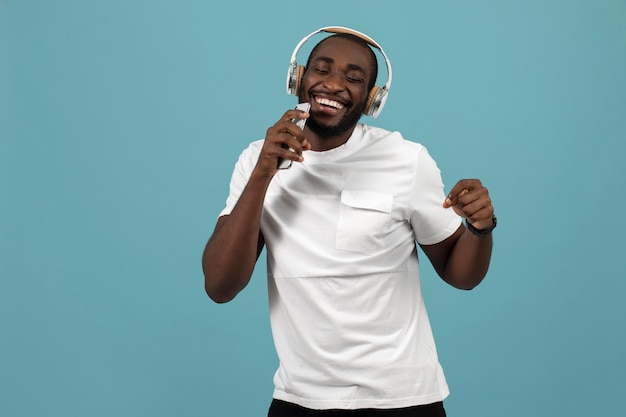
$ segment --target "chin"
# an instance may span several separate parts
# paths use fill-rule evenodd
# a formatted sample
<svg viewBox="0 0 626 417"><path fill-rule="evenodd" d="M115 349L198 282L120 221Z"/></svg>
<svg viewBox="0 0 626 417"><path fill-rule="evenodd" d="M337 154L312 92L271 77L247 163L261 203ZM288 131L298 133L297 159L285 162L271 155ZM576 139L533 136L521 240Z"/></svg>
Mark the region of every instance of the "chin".
<svg viewBox="0 0 626 417"><path fill-rule="evenodd" d="M353 129L360 119L360 114L358 118L349 118L345 117L340 120L337 124L326 124L320 123L312 116L307 122L307 127L314 133L321 138L330 138L334 137L339 136Z"/></svg>

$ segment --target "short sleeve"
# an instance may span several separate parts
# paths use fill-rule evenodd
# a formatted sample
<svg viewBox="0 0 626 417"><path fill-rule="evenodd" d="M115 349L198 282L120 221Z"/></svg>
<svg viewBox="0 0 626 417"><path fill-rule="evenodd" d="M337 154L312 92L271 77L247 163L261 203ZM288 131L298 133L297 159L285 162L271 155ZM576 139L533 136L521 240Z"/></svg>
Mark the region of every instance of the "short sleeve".
<svg viewBox="0 0 626 417"><path fill-rule="evenodd" d="M240 155L232 173L230 183L229 194L226 200L226 205L220 213L219 216L228 215L231 213L247 184L253 170L258 160L263 141L257 141L250 144Z"/></svg>
<svg viewBox="0 0 626 417"><path fill-rule="evenodd" d="M438 243L449 237L458 229L462 219L451 209L444 208L443 203L445 199L444 186L441 176L441 172L436 163L424 147L418 152L416 176L411 203L411 211L410 220L415 236L415 240L420 244L428 245Z"/></svg>

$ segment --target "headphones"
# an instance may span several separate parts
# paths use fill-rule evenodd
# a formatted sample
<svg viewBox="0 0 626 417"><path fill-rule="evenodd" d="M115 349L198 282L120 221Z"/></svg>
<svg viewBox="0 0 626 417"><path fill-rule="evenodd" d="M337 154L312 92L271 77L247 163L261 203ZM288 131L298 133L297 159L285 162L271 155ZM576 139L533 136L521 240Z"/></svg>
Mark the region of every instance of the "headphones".
<svg viewBox="0 0 626 417"><path fill-rule="evenodd" d="M384 58L387 69L387 83L382 87L374 86L369 92L367 104L363 114L375 118L379 115L383 108L386 101L388 92L390 88L392 80L392 70L390 61L380 45L371 38L364 34L355 30L343 27L334 26L332 27L323 27L313 32L302 39L295 48L292 54L286 82L287 94L292 95L296 95L299 89L301 81L305 71L305 67L297 64L296 59L296 55L303 45L312 37L317 34L322 32L351 34L363 40L368 44L378 49Z"/></svg>

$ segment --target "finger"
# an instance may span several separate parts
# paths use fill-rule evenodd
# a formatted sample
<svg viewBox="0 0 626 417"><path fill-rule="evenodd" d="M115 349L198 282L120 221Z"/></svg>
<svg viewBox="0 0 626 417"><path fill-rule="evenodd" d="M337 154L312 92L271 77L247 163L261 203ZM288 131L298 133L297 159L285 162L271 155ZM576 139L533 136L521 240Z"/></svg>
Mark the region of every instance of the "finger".
<svg viewBox="0 0 626 417"><path fill-rule="evenodd" d="M304 143L305 139L301 132L297 137L291 134L285 134L284 139L281 145L282 148L287 149L291 152L294 153L300 157L305 149L306 144Z"/></svg>
<svg viewBox="0 0 626 417"><path fill-rule="evenodd" d="M292 148L285 146L281 146L277 152L279 159L292 160L290 161L298 162L302 162L303 158L301 154L297 152Z"/></svg>
<svg viewBox="0 0 626 417"><path fill-rule="evenodd" d="M480 220L482 219L481 215L486 211L485 218L490 218L493 212L493 208L491 204L491 201L486 191L484 192L475 192L467 196L470 200L465 200L453 207L459 211L461 216L471 220ZM479 199L474 197L479 196Z"/></svg>
<svg viewBox="0 0 626 417"><path fill-rule="evenodd" d="M455 185L450 191L444 201L443 206L446 208L452 207L458 203L459 198L469 193L474 189L482 186L479 180L464 179L459 181Z"/></svg>
<svg viewBox="0 0 626 417"><path fill-rule="evenodd" d="M305 119L309 118L310 114L307 112L295 109L291 109L284 113L283 118L282 116L278 123L288 121L292 122L295 119Z"/></svg>
<svg viewBox="0 0 626 417"><path fill-rule="evenodd" d="M265 143L262 150L263 160L268 160L268 166L273 166L271 160L284 159L301 162L303 161L302 155L302 151L311 149L311 146L306 139L303 131L294 121L294 119L305 119L309 117L309 113L300 110L290 109L284 113L282 117L272 126L267 130L265 138Z"/></svg>
<svg viewBox="0 0 626 417"><path fill-rule="evenodd" d="M290 121L289 122L285 122L284 131L289 134L300 142L301 142L305 139L304 136L304 131L296 124Z"/></svg>
<svg viewBox="0 0 626 417"><path fill-rule="evenodd" d="M474 213L472 216L466 218L467 221L472 224L475 228L480 229L487 229L493 225L493 218L494 212L492 207L486 207Z"/></svg>
<svg viewBox="0 0 626 417"><path fill-rule="evenodd" d="M286 145L295 149L307 146L306 140L304 136L304 132L295 124L290 121L281 121L267 130L265 140L278 146Z"/></svg>
<svg viewBox="0 0 626 417"><path fill-rule="evenodd" d="M469 193L469 189L467 188L462 188L461 190L457 192L453 190L449 193L444 202L444 207L448 208L459 204L460 198L464 196Z"/></svg>

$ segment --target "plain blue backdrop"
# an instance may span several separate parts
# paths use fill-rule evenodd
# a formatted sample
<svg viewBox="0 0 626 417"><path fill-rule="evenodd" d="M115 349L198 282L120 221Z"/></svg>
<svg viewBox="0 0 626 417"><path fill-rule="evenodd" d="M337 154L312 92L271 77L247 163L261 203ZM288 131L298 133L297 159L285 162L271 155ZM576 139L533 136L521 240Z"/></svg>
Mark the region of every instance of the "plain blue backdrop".
<svg viewBox="0 0 626 417"><path fill-rule="evenodd" d="M624 204L626 133L626 2L622 0L428 1L167 1L163 0L57 1L0 0L0 416L197 416L232 417L264 416L271 398L273 373L277 364L268 325L264 260L259 263L250 285L230 304L215 305L205 296L199 258L227 195L229 176L240 150L257 138L296 102L284 92L290 54L300 39L321 26L342 25L367 33L381 44L393 63L394 79L387 105L378 120L362 119L426 145L439 164L448 188L463 177L478 177L489 187L499 220L492 267L484 283L472 292L456 291L437 278L429 264L423 264L423 286L442 362L452 393L445 403L450 417L623 416L626 379L626 288Z"/></svg>

